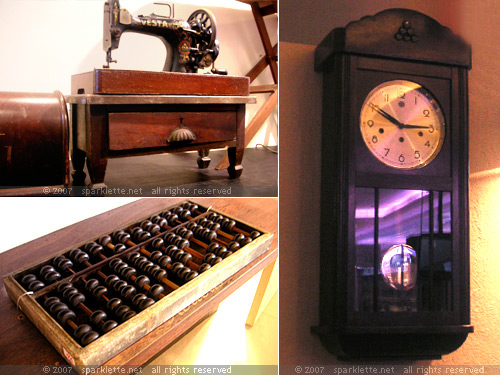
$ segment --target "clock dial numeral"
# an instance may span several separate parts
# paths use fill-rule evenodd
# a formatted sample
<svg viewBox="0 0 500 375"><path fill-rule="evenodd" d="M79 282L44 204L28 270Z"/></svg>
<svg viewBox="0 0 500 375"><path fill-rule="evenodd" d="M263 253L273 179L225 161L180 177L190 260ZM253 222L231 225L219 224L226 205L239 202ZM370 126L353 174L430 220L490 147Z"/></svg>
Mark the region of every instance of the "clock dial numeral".
<svg viewBox="0 0 500 375"><path fill-rule="evenodd" d="M432 162L440 151L445 138L445 121L438 103L428 91L421 86L411 81L398 80L385 82L372 90L366 98L362 106L359 123L363 140L371 153L381 162L391 167L399 169L406 169L421 168Z"/></svg>

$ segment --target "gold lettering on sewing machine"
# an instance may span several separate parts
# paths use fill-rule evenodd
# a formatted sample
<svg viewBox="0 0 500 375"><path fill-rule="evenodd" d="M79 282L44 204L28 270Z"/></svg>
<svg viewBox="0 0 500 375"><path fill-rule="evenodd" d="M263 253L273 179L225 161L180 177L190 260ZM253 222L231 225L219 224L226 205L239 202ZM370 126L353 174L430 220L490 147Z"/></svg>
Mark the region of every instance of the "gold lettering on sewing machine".
<svg viewBox="0 0 500 375"><path fill-rule="evenodd" d="M178 25L170 24L167 21L155 20L154 19L150 20L149 19L145 20L144 19L140 21L143 26L147 26L160 27L174 30L178 28Z"/></svg>

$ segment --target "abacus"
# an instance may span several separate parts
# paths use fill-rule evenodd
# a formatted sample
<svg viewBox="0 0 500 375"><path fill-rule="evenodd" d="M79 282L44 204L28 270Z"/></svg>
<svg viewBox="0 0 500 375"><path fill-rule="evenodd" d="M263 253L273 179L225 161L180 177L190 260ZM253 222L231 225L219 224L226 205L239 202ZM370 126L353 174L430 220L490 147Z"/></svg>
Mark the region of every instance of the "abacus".
<svg viewBox="0 0 500 375"><path fill-rule="evenodd" d="M190 305L268 250L272 240L273 235L229 216L190 201L185 201L174 206L166 208L128 225L58 252L39 264L32 265L5 276L4 281L7 292L14 302L65 359L80 373L104 363Z"/></svg>

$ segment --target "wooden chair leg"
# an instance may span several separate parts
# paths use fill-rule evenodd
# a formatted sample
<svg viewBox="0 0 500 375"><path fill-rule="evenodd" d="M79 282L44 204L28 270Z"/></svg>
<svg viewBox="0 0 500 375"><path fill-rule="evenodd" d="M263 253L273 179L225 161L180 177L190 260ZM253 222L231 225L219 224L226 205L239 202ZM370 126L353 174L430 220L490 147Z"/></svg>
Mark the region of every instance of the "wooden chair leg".
<svg viewBox="0 0 500 375"><path fill-rule="evenodd" d="M262 273L249 313L247 317L246 324L248 326L253 326L262 312L265 308L268 301L263 304L267 291L267 299L273 296L275 291L268 288L270 282L272 277L273 273L278 271L278 264L276 259L275 261L265 268Z"/></svg>

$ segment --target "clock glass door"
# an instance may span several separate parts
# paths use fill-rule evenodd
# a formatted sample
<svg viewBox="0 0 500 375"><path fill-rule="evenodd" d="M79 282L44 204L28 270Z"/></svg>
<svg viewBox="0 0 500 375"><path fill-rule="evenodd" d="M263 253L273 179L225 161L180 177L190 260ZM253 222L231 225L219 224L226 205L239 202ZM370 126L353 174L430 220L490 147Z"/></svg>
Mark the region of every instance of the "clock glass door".
<svg viewBox="0 0 500 375"><path fill-rule="evenodd" d="M452 311L452 249L451 196L450 192L418 190L371 188L356 188L355 217L355 281L354 310L362 312L389 312Z"/></svg>

